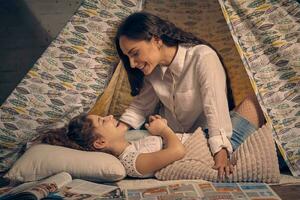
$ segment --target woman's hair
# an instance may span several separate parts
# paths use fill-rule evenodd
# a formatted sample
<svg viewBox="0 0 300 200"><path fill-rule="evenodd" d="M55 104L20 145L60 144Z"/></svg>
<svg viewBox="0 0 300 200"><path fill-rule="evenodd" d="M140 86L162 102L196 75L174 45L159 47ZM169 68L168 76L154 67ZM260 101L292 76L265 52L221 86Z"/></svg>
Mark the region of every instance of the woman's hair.
<svg viewBox="0 0 300 200"><path fill-rule="evenodd" d="M97 139L97 135L93 133L92 129L93 131L92 121L86 117L89 116L85 114L81 114L71 119L68 125L64 127L52 130L49 130L42 134L41 138L41 142L44 143L55 145L63 146L75 149L89 151L93 151L97 150L93 147L93 142Z"/></svg>
<svg viewBox="0 0 300 200"><path fill-rule="evenodd" d="M194 45L203 44L208 46L212 48L217 54L224 68L226 76L227 91L227 95L229 107L231 111L234 107L234 101L229 78L222 58L219 54L214 47L204 40L198 38L191 33L184 31L177 27L172 23L168 21L162 19L152 14L144 12L136 12L127 17L121 24L118 29L115 39L115 43L118 54L127 72L131 88L131 94L134 96L138 95L143 85L144 75L141 70L135 68L131 68L130 64L129 59L122 51L120 47L119 40L121 36L125 36L130 39L135 40L143 40L150 41L153 36L159 37L165 45L170 47L175 46L179 44L187 44Z"/></svg>

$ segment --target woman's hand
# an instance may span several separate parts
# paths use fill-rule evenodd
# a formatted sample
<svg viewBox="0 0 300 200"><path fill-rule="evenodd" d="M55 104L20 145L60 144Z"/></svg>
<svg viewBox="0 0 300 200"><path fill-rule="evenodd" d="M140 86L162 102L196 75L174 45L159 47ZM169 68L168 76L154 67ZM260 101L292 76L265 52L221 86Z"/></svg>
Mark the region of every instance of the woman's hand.
<svg viewBox="0 0 300 200"><path fill-rule="evenodd" d="M233 172L233 165L228 158L228 153L226 149L224 148L223 148L218 152L214 155L215 166L214 164L213 169L218 170L218 179L221 181L225 180L224 179L224 173L226 178Z"/></svg>
<svg viewBox="0 0 300 200"><path fill-rule="evenodd" d="M164 133L164 129L169 128L167 124L167 120L163 118L159 115L152 116L152 114L149 118L149 123L146 123L145 126L149 132L153 135L163 136L161 135Z"/></svg>

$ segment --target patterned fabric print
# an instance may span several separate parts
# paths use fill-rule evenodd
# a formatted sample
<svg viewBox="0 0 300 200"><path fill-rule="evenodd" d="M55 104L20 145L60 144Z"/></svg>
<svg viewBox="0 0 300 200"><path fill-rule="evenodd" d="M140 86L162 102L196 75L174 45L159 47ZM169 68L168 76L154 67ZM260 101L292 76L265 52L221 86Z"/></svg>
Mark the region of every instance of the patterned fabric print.
<svg viewBox="0 0 300 200"><path fill-rule="evenodd" d="M217 49L224 59L230 78L234 97L236 104L240 103L247 95L253 91L249 80L233 41L230 32L223 15L219 4L217 0L188 0L190 1L182 0L173 1L175 0L153 0L145 2L144 10L150 12L173 22L184 30L193 33L200 38L204 39L213 45Z"/></svg>
<svg viewBox="0 0 300 200"><path fill-rule="evenodd" d="M244 63L248 74L255 89L259 100L268 120L273 126L273 135L290 169L295 176L300 176L300 91L299 93L300 86L300 24L300 6L296 1L282 0L275 0L235 1L234 5L231 1L220 1L226 19L231 31Z"/></svg>
<svg viewBox="0 0 300 200"><path fill-rule="evenodd" d="M142 177L142 175L137 171L135 163L136 163L136 160L139 154L138 152L132 152L128 153L123 159L120 159L121 162L124 166L126 170L126 174L129 176L134 177Z"/></svg>
<svg viewBox="0 0 300 200"><path fill-rule="evenodd" d="M84 111L88 111L106 86L114 69L118 62L118 58L114 47L113 40L117 26L122 19L134 11L138 9L139 0L86 0L58 36L51 44L21 82L15 89L0 109L0 172L6 171L20 155L22 148L26 142L38 135L39 131L49 128L53 128L66 122L71 118Z"/></svg>

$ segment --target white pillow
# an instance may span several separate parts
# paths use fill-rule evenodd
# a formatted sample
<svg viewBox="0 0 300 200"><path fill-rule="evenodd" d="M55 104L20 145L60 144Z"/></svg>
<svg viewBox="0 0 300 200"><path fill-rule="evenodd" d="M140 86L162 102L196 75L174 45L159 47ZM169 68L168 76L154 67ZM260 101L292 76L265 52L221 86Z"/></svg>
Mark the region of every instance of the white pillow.
<svg viewBox="0 0 300 200"><path fill-rule="evenodd" d="M81 151L64 147L45 144L39 144L31 147L19 158L4 177L12 180L24 182L40 180L44 178L64 171L70 173L73 178L77 178L99 182L104 181L116 181L124 178L126 174L124 167L118 159L110 154L99 152L93 152Z"/></svg>

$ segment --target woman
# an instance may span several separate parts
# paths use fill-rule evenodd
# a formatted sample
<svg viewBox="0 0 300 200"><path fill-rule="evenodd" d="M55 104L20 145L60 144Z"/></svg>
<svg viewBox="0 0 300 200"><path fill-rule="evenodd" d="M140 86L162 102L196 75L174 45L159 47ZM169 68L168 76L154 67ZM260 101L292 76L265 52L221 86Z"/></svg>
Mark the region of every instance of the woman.
<svg viewBox="0 0 300 200"><path fill-rule="evenodd" d="M230 173L232 166L228 159L232 151L237 148L237 144L262 125L264 119L255 97L249 97L239 106L234 111L230 112L234 107L232 94L228 77L221 58L211 45L189 33L185 32L169 22L149 13L137 12L126 18L119 27L115 40L117 50L127 72L131 88L131 93L135 98L129 107L121 116L118 128L123 130L140 128L145 121L146 117L154 113L159 104L159 114L167 119L170 127L174 132L193 133L199 126L208 133L208 139L211 151L214 157L215 163L213 168L217 170L220 178ZM249 111L248 116L243 116L245 109Z"/></svg>

